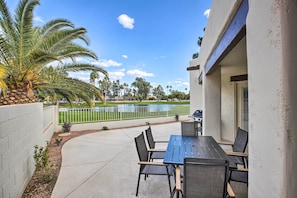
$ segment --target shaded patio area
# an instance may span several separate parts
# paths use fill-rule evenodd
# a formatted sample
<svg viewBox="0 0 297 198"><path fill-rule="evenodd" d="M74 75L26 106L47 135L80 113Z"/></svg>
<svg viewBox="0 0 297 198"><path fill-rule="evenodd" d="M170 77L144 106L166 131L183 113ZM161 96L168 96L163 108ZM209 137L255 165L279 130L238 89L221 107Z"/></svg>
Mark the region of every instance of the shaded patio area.
<svg viewBox="0 0 297 198"><path fill-rule="evenodd" d="M63 156L61 171L51 198L71 197L75 198L82 197L135 197L138 173L139 169L138 160L134 139L138 135L149 126L141 126L139 127L127 128L103 131L97 133L93 133L77 137L64 144L62 151L62 158ZM145 182L142 176L140 184L138 197L169 197L168 182L166 176L150 176ZM170 135L175 134L180 134L181 128L180 122L176 122L166 124L152 125L152 132L156 140L168 140ZM232 183L235 192L237 197L247 197L247 189L245 184L240 184L236 185ZM172 178L172 189L174 186L174 182ZM166 148L166 144L162 147Z"/></svg>

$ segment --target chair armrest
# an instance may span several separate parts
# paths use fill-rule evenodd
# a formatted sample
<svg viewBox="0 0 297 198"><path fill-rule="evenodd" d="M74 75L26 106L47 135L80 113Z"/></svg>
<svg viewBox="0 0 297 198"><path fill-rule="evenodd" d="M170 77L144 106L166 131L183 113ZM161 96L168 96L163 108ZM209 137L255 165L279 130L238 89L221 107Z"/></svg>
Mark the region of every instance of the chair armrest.
<svg viewBox="0 0 297 198"><path fill-rule="evenodd" d="M248 155L248 154L240 152L226 152L227 155L232 156L243 157L247 157Z"/></svg>
<svg viewBox="0 0 297 198"><path fill-rule="evenodd" d="M153 162L141 161L137 163L140 165L148 165L163 166L168 166L168 164L165 164L161 162Z"/></svg>
<svg viewBox="0 0 297 198"><path fill-rule="evenodd" d="M149 152L166 152L166 150L162 149L148 149Z"/></svg>
<svg viewBox="0 0 297 198"><path fill-rule="evenodd" d="M235 143L233 142L225 141L221 141L216 143L223 145L229 145L231 146Z"/></svg>
<svg viewBox="0 0 297 198"><path fill-rule="evenodd" d="M231 171L245 172L248 172L248 169L246 168L238 168Z"/></svg>
<svg viewBox="0 0 297 198"><path fill-rule="evenodd" d="M181 171L180 167L177 167L176 170L176 190L179 191L181 190Z"/></svg>
<svg viewBox="0 0 297 198"><path fill-rule="evenodd" d="M227 191L228 195L232 198L235 198L235 194L230 184L228 182L227 184Z"/></svg>

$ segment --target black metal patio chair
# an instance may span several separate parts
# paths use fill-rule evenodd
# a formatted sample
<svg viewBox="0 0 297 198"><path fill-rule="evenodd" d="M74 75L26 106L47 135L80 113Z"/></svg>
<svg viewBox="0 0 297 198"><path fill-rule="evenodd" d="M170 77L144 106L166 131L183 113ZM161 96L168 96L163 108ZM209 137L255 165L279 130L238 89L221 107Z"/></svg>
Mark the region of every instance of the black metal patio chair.
<svg viewBox="0 0 297 198"><path fill-rule="evenodd" d="M183 190L180 181L180 169L178 166L176 169L176 186L170 197L174 197L175 192L182 194L182 197L191 198L197 198L195 197L204 198L217 198L236 197L228 181L229 169L229 161L221 159L208 159L188 158L184 158L184 167Z"/></svg>
<svg viewBox="0 0 297 198"><path fill-rule="evenodd" d="M198 125L196 121L189 121L187 122L181 122L181 135L186 136L198 136Z"/></svg>
<svg viewBox="0 0 297 198"><path fill-rule="evenodd" d="M154 138L152 132L151 127L150 125L145 131L146 136L149 147L148 152L149 150L149 161L153 161L155 159L163 159L165 155L166 150L162 149L156 149L155 146L156 144L161 143L168 143L168 141L163 141L159 140L159 141L154 140Z"/></svg>
<svg viewBox="0 0 297 198"><path fill-rule="evenodd" d="M224 142L218 142L219 144L224 145L228 145L232 146L232 152L226 152L227 155L229 155L229 159L233 161L234 163L238 165L239 164L244 166L245 168L246 166L245 157L246 159L247 155L245 152L248 142L248 132L238 127L237 130L237 134L234 143Z"/></svg>
<svg viewBox="0 0 297 198"><path fill-rule="evenodd" d="M143 131L140 135L134 138L139 159L138 165L139 164L140 165L138 179L136 192L136 196L138 196L138 194L140 179L141 175L145 175L145 180L147 175L163 175L168 177L169 189L170 193L172 192L170 180L170 177L174 175L174 167L171 165L164 164L161 162L149 162L149 154L145 141Z"/></svg>
<svg viewBox="0 0 297 198"><path fill-rule="evenodd" d="M230 169L230 174L229 181L231 181L245 183L248 185L248 169L249 168L243 168L239 167L236 169ZM248 155L246 158L246 163L247 167L248 167Z"/></svg>

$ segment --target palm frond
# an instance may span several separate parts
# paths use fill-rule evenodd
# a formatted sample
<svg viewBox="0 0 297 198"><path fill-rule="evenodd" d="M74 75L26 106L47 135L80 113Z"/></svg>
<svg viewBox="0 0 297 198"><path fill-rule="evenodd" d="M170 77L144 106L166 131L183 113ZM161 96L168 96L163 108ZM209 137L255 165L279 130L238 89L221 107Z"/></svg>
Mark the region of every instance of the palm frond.
<svg viewBox="0 0 297 198"><path fill-rule="evenodd" d="M73 59L77 57L82 57L91 58L97 60L98 60L98 58L96 54L90 50L79 45L75 43L69 43L62 49L61 50L59 53L61 59L66 58L71 58Z"/></svg>
<svg viewBox="0 0 297 198"><path fill-rule="evenodd" d="M71 63L73 64L68 64L62 65L64 66L60 68L63 70L68 72L72 71L70 72L83 71L90 71L99 72L103 74L107 77L108 77L108 72L102 68L95 65L90 64L78 63Z"/></svg>
<svg viewBox="0 0 297 198"><path fill-rule="evenodd" d="M54 33L58 30L69 27L69 28L73 29L75 28L74 24L70 21L66 19L58 18L60 19L55 19L48 22L43 25L40 29L41 36L42 35L48 35L52 33Z"/></svg>
<svg viewBox="0 0 297 198"><path fill-rule="evenodd" d="M41 44L40 48L47 52L51 52L60 51L70 42L79 38L79 36L80 36L86 33L86 29L82 28L76 28L78 29L73 29L71 30L65 29L58 31L57 31L53 34L48 35L43 41L42 46Z"/></svg>
<svg viewBox="0 0 297 198"><path fill-rule="evenodd" d="M0 0L0 15L1 21L4 23L1 23L1 27L2 31L4 31L6 33L12 33L13 27L13 20L9 12L7 4L6 5L5 0Z"/></svg>

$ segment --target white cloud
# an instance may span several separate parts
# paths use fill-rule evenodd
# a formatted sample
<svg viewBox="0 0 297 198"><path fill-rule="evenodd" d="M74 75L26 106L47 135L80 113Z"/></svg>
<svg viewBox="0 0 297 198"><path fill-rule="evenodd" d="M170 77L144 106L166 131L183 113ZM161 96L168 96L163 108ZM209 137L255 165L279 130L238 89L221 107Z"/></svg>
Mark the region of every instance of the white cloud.
<svg viewBox="0 0 297 198"><path fill-rule="evenodd" d="M33 21L43 23L45 23L41 17L39 16L34 16Z"/></svg>
<svg viewBox="0 0 297 198"><path fill-rule="evenodd" d="M204 17L205 15L208 19L210 13L210 9L208 9L204 11Z"/></svg>
<svg viewBox="0 0 297 198"><path fill-rule="evenodd" d="M108 72L109 76L110 79L113 80L118 80L123 79L121 78L125 76L125 69L122 69L117 71L112 72Z"/></svg>
<svg viewBox="0 0 297 198"><path fill-rule="evenodd" d="M90 71L81 71L77 72L69 72L69 76L73 78L75 78L81 80L85 82L89 82L90 80Z"/></svg>
<svg viewBox="0 0 297 198"><path fill-rule="evenodd" d="M171 81L167 83L169 85L167 86L172 86L172 89L175 89L179 87L189 87L190 86L189 82L181 80L177 80L175 81Z"/></svg>
<svg viewBox="0 0 297 198"><path fill-rule="evenodd" d="M122 55L123 58L127 59L129 57L126 55Z"/></svg>
<svg viewBox="0 0 297 198"><path fill-rule="evenodd" d="M134 18L132 18L125 14L122 14L117 18L119 23L125 28L129 29L133 29L134 27Z"/></svg>
<svg viewBox="0 0 297 198"><path fill-rule="evenodd" d="M155 74L143 71L137 69L134 69L127 71L127 75L137 77L153 77L154 75Z"/></svg>
<svg viewBox="0 0 297 198"><path fill-rule="evenodd" d="M114 66L117 67L122 65L123 64L116 61L112 60L101 59L103 60L100 60L96 62L93 62L91 63L102 67L110 67Z"/></svg>
<svg viewBox="0 0 297 198"><path fill-rule="evenodd" d="M161 59L165 59L167 57L162 55L158 57L154 57L155 60Z"/></svg>

